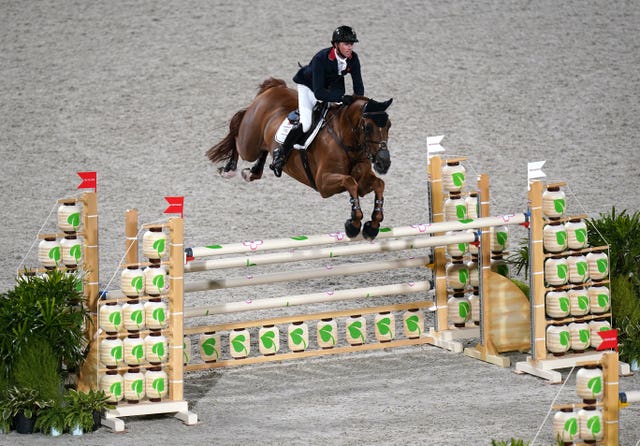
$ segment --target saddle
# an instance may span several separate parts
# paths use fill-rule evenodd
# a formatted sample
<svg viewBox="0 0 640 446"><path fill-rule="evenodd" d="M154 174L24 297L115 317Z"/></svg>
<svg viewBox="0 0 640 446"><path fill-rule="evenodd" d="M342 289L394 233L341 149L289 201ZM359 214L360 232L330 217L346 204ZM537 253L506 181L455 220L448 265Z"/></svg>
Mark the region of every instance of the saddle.
<svg viewBox="0 0 640 446"><path fill-rule="evenodd" d="M293 148L299 150L305 150L313 141L317 134L324 124L326 115L329 109L329 103L323 102L318 102L315 106L312 115L312 124L309 131L303 134L298 141L293 144ZM275 135L275 140L280 144L284 143L284 141L292 128L299 124L299 111L296 109L288 114L288 115L280 125Z"/></svg>

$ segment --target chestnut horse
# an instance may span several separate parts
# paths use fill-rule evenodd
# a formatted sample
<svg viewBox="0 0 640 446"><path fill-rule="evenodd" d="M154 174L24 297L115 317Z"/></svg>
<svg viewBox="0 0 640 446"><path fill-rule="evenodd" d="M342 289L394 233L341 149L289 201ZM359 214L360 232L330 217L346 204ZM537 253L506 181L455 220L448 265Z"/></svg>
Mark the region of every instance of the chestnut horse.
<svg viewBox="0 0 640 446"><path fill-rule="evenodd" d="M383 217L383 202L384 182L372 172L372 163L376 173L385 174L390 167L390 155L387 147L388 131L391 125L386 111L393 99L381 103L365 97L356 97L352 104L331 107L327 112L323 126L306 150L293 150L283 169L289 176L304 184L317 190L324 199L347 190L350 196L351 216L345 223L345 233L350 238L357 237L361 230L363 215L358 198L375 191L374 207L370 221L365 223L362 229L363 238L371 241L377 236ZM247 182L261 178L267 157L278 145L274 138L278 128L288 114L297 108L297 92L287 87L283 80L270 78L262 83L254 100L247 108L239 111L232 117L226 137L205 153L211 162L227 161L225 166L218 169L223 177L235 176L239 156L244 160L255 163L252 167L242 170L242 176Z"/></svg>

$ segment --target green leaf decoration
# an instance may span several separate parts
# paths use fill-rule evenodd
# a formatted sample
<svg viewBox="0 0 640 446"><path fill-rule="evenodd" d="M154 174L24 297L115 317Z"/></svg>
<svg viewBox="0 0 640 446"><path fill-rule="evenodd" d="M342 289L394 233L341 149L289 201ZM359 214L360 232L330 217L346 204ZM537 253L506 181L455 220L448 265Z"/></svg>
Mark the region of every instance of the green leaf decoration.
<svg viewBox="0 0 640 446"><path fill-rule="evenodd" d="M238 335L233 338L231 344L235 352L239 353L243 353L248 356L248 352L245 347L244 342L248 339L243 335Z"/></svg>
<svg viewBox="0 0 640 446"><path fill-rule="evenodd" d="M565 200L563 199L555 199L554 202L554 208L556 212L560 214L564 214L566 206Z"/></svg>
<svg viewBox="0 0 640 446"><path fill-rule="evenodd" d="M159 289L160 290L164 289L165 285L165 274L159 274L155 276L154 276L152 281L153 285Z"/></svg>
<svg viewBox="0 0 640 446"><path fill-rule="evenodd" d="M568 312L570 308L570 301L568 297L560 297L559 300L559 305L562 311L564 312Z"/></svg>
<svg viewBox="0 0 640 446"><path fill-rule="evenodd" d="M144 356L144 346L142 345L136 345L132 348L132 352L131 352L133 357L139 360L143 358Z"/></svg>
<svg viewBox="0 0 640 446"><path fill-rule="evenodd" d="M118 400L122 394L122 383L120 382L115 382L110 386L109 390L111 394L115 396L116 396Z"/></svg>
<svg viewBox="0 0 640 446"><path fill-rule="evenodd" d="M589 309L589 300L588 296L584 295L581 295L577 297L577 300L578 306L581 310L585 311Z"/></svg>
<svg viewBox="0 0 640 446"><path fill-rule="evenodd" d="M152 246L155 251L156 249L158 256L162 256L164 254L165 248L165 239L160 238L160 239L155 240Z"/></svg>
<svg viewBox="0 0 640 446"><path fill-rule="evenodd" d="M294 345L298 345L302 344L304 349L308 348L304 338L304 330L301 328L295 328L297 329L292 330L290 334L290 337Z"/></svg>
<svg viewBox="0 0 640 446"><path fill-rule="evenodd" d="M109 321L113 326L118 327L120 326L122 322L121 317L121 313L122 312L119 311L109 314Z"/></svg>
<svg viewBox="0 0 640 446"><path fill-rule="evenodd" d="M466 205L457 205L456 208L456 216L458 220L459 220L463 219L467 217L467 209Z"/></svg>
<svg viewBox="0 0 640 446"><path fill-rule="evenodd" d="M609 305L609 296L606 294L598 294L597 298L598 304L600 307L605 308Z"/></svg>
<svg viewBox="0 0 640 446"><path fill-rule="evenodd" d="M578 420L575 418L570 418L565 422L564 427L564 431L568 433L571 437L575 436L578 432Z"/></svg>
<svg viewBox="0 0 640 446"><path fill-rule="evenodd" d="M565 246L567 243L567 233L564 231L559 231L555 233L556 239L557 244L561 246Z"/></svg>
<svg viewBox="0 0 640 446"><path fill-rule="evenodd" d="M355 339L356 339L360 338L363 344L365 342L365 338L363 333L362 330L362 323L359 321L355 321L350 324L349 323L348 329L351 337Z"/></svg>
<svg viewBox="0 0 640 446"><path fill-rule="evenodd" d="M466 243L459 243L458 246L459 251L463 253L465 253L467 250L468 244Z"/></svg>
<svg viewBox="0 0 640 446"><path fill-rule="evenodd" d="M131 282L131 286L136 289L136 291L140 292L142 290L143 286L143 277L141 276L136 276L132 278Z"/></svg>
<svg viewBox="0 0 640 446"><path fill-rule="evenodd" d="M421 335L420 318L416 315L412 315L405 319L405 323L408 331L413 332L418 331L418 334Z"/></svg>
<svg viewBox="0 0 640 446"><path fill-rule="evenodd" d="M470 314L471 310L469 302L465 301L461 301L458 305L459 316L464 319L466 320Z"/></svg>
<svg viewBox="0 0 640 446"><path fill-rule="evenodd" d="M577 262L576 265L576 269L579 276L585 277L587 274L588 268L588 266L587 262Z"/></svg>
<svg viewBox="0 0 640 446"><path fill-rule="evenodd" d="M82 249L80 244L76 244L78 245L73 245L70 249L70 255L75 258L76 261L79 261L82 256Z"/></svg>
<svg viewBox="0 0 640 446"><path fill-rule="evenodd" d="M469 271L466 269L460 269L458 273L458 278L460 282L460 283L465 284L467 283L469 275Z"/></svg>
<svg viewBox="0 0 640 446"><path fill-rule="evenodd" d="M144 315L144 311L142 310L136 310L131 313L130 318L131 322L135 323L136 325L141 326L143 321Z"/></svg>
<svg viewBox="0 0 640 446"><path fill-rule="evenodd" d="M381 233L391 232L392 230L392 228L388 227L381 227L379 230L380 234Z"/></svg>
<svg viewBox="0 0 640 446"><path fill-rule="evenodd" d="M74 229L78 228L80 224L80 213L78 212L79 213L74 213L70 214L67 218L67 223L73 227L74 227Z"/></svg>
<svg viewBox="0 0 640 446"><path fill-rule="evenodd" d="M380 334L384 336L389 335L393 338L393 334L391 326L391 319L388 317L384 317L377 322L376 325Z"/></svg>
<svg viewBox="0 0 640 446"><path fill-rule="evenodd" d="M190 360L190 351L188 351L186 342L183 342L183 361L186 365Z"/></svg>
<svg viewBox="0 0 640 446"><path fill-rule="evenodd" d="M159 342L153 345L151 350L153 354L154 354L159 358L163 358L165 355L165 347L164 342Z"/></svg>
<svg viewBox="0 0 640 446"><path fill-rule="evenodd" d="M201 345L201 347L206 356L211 356L215 354L216 358L218 358L219 354L216 348L216 339L214 338L207 338Z"/></svg>
<svg viewBox="0 0 640 446"><path fill-rule="evenodd" d="M452 175L452 181L454 185L458 187L462 187L464 185L465 177L464 173L460 172L454 172Z"/></svg>
<svg viewBox="0 0 640 446"><path fill-rule="evenodd" d="M568 347L570 344L570 333L567 331L563 331L559 333L559 337L560 343L562 346Z"/></svg>
<svg viewBox="0 0 640 446"><path fill-rule="evenodd" d="M303 241L308 240L308 237L304 235L300 235L302 236L297 236L291 237L292 240L299 241Z"/></svg>
<svg viewBox="0 0 640 446"><path fill-rule="evenodd" d="M600 394L602 390L602 378L598 376L592 378L588 381L587 386L591 391L594 396Z"/></svg>
<svg viewBox="0 0 640 446"><path fill-rule="evenodd" d="M261 341L265 348L269 350L273 350L274 354L277 350L277 347L275 341L275 337L276 335L274 331L266 331L260 338Z"/></svg>
<svg viewBox="0 0 640 446"><path fill-rule="evenodd" d="M60 247L58 246L55 247L49 250L48 257L53 260L57 262L60 261L61 255Z"/></svg>
<svg viewBox="0 0 640 446"><path fill-rule="evenodd" d="M117 361L121 361L123 358L123 347L121 346L115 346L117 347L113 347L110 351L110 355L113 359Z"/></svg>
<svg viewBox="0 0 640 446"><path fill-rule="evenodd" d="M333 335L332 332L332 325L328 324L325 325L318 329L318 331L321 338L323 342L331 342L333 346L334 345L336 344L336 340Z"/></svg>
<svg viewBox="0 0 640 446"><path fill-rule="evenodd" d="M164 308L158 307L160 308L155 308L152 313L152 316L153 320L160 322L158 323L162 323L165 321L166 317L165 313Z"/></svg>
<svg viewBox="0 0 640 446"><path fill-rule="evenodd" d="M585 243L587 239L587 230L582 228L580 228L575 231L575 236L577 241L581 243Z"/></svg>
<svg viewBox="0 0 640 446"><path fill-rule="evenodd" d="M590 332L587 328L586 330L579 330L579 337L581 342L585 344L589 343L590 339Z"/></svg>
<svg viewBox="0 0 640 446"><path fill-rule="evenodd" d="M557 267L557 271L558 277L562 279L566 279L568 274L568 266L565 264L558 264Z"/></svg>
<svg viewBox="0 0 640 446"><path fill-rule="evenodd" d="M161 394L164 392L165 388L165 379L163 378L158 378L152 381L152 387L157 393Z"/></svg>
<svg viewBox="0 0 640 446"><path fill-rule="evenodd" d="M131 390L133 390L139 396L143 393L144 387L144 380L142 379L137 379L139 380L134 380L131 384Z"/></svg>
<svg viewBox="0 0 640 446"><path fill-rule="evenodd" d="M597 259L596 264L598 272L605 274L608 270L608 259L602 258L604 259Z"/></svg>
<svg viewBox="0 0 640 446"><path fill-rule="evenodd" d="M464 224L468 224L473 222L475 220L473 219L460 219L459 222Z"/></svg>
<svg viewBox="0 0 640 446"><path fill-rule="evenodd" d="M588 419L587 424L587 428L595 435L600 433L602 428L599 417L597 415Z"/></svg>
<svg viewBox="0 0 640 446"><path fill-rule="evenodd" d="M508 239L508 233L503 231L498 231L500 232L496 232L496 239L498 244L503 247L507 247L506 246Z"/></svg>
<svg viewBox="0 0 640 446"><path fill-rule="evenodd" d="M497 273L505 277L508 277L509 275L509 270L508 265L504 264L499 264L497 269Z"/></svg>
<svg viewBox="0 0 640 446"><path fill-rule="evenodd" d="M217 245L210 245L206 246L206 248L211 249L221 249L224 247L221 245L215 244Z"/></svg>
<svg viewBox="0 0 640 446"><path fill-rule="evenodd" d="M256 264L250 261L252 260L248 259L247 258L246 265L244 266L249 267L256 266Z"/></svg>

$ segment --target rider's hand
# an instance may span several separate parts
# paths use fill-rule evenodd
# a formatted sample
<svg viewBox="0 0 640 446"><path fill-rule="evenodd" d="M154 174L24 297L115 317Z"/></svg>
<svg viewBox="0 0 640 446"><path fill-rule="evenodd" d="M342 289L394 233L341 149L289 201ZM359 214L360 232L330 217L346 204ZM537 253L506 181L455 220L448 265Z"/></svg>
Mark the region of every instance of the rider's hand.
<svg viewBox="0 0 640 446"><path fill-rule="evenodd" d="M354 97L350 95L343 95L341 99L341 102L345 105L351 105L354 101Z"/></svg>

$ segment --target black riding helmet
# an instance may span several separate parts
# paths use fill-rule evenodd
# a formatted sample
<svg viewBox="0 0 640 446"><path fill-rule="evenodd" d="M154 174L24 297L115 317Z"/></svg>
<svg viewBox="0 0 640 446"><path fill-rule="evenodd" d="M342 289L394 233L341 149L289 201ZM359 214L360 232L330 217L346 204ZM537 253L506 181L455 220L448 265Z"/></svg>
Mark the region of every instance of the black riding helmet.
<svg viewBox="0 0 640 446"><path fill-rule="evenodd" d="M355 31L349 26L340 26L333 31L332 40L332 44L340 42L354 43L358 42L358 40Z"/></svg>

